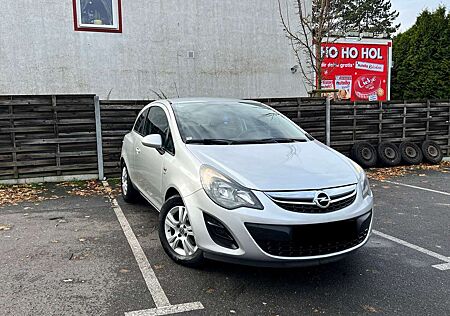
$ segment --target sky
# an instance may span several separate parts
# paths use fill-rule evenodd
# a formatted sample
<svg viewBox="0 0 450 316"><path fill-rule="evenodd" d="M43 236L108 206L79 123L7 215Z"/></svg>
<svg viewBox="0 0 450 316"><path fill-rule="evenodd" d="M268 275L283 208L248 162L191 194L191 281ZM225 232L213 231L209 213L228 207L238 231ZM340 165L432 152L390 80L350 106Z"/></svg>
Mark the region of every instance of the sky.
<svg viewBox="0 0 450 316"><path fill-rule="evenodd" d="M405 31L415 23L417 17L423 9L427 8L431 11L437 8L441 4L445 5L449 11L450 9L450 0L391 0L392 7L400 13L396 23L401 23L401 26L399 32Z"/></svg>

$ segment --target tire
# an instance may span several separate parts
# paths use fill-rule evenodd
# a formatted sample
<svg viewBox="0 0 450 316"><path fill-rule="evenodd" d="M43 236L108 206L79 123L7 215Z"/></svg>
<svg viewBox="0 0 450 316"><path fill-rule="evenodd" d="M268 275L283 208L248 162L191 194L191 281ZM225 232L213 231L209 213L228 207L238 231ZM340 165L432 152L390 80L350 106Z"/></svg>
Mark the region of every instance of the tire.
<svg viewBox="0 0 450 316"><path fill-rule="evenodd" d="M396 145L392 143L387 141L384 141L378 144L378 157L380 161L383 165L390 166L395 166L400 164L401 160L401 155L399 149Z"/></svg>
<svg viewBox="0 0 450 316"><path fill-rule="evenodd" d="M128 170L125 164L122 165L121 182L121 190L123 198L127 203L135 203L139 196L139 193L135 188L129 176Z"/></svg>
<svg viewBox="0 0 450 316"><path fill-rule="evenodd" d="M177 263L185 266L194 267L201 266L204 260L203 251L198 248L196 244L194 235L187 210L180 196L176 195L169 198L164 204L159 215L159 236L162 247L168 256ZM182 218L185 213L184 220L179 221L181 216ZM168 242L173 238L173 242Z"/></svg>
<svg viewBox="0 0 450 316"><path fill-rule="evenodd" d="M421 163L423 159L423 156L422 151L419 147L419 146L414 143L405 141L400 144L399 148L402 160L407 164L416 165Z"/></svg>
<svg viewBox="0 0 450 316"><path fill-rule="evenodd" d="M440 147L436 142L428 140L429 141L424 141L421 146L422 151L424 159L428 162L434 164L438 164L442 161L443 157L443 153Z"/></svg>
<svg viewBox="0 0 450 316"><path fill-rule="evenodd" d="M369 168L374 167L377 163L377 153L375 149L370 143L363 141L354 144L351 150L351 155L354 160L360 165L364 168Z"/></svg>

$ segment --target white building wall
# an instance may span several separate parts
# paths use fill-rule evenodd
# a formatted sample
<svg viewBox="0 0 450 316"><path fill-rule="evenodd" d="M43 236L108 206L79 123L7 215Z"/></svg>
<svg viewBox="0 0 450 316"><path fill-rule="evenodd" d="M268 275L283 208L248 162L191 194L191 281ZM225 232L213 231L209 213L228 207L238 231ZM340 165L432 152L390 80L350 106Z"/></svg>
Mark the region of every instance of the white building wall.
<svg viewBox="0 0 450 316"><path fill-rule="evenodd" d="M250 98L301 96L307 94L300 72L292 74L290 69L296 62L280 23L277 0L122 0L123 30L122 34L108 33L76 32L73 28L72 0L26 0L14 1L0 0L0 94L94 93L105 99L109 94L111 99L152 99L156 97L152 90L162 91L170 97L211 96ZM188 51L194 51L195 58L188 58Z"/></svg>

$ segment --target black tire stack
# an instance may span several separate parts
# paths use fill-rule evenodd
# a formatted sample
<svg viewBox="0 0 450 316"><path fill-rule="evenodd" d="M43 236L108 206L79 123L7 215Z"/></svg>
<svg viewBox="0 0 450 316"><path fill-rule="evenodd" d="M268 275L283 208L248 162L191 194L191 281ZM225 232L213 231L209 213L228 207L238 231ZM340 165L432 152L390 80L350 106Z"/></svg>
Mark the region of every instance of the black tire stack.
<svg viewBox="0 0 450 316"><path fill-rule="evenodd" d="M443 153L438 143L426 139L420 146L412 142L406 141L403 142L398 146L391 142L387 141L383 141L378 144L376 148L373 145L366 141L359 141L354 144L351 150L351 158L363 167L368 168L375 167L378 163L385 166L394 166L399 165L402 161L406 164L413 165L419 164L423 161L433 164L439 164L443 158Z"/></svg>

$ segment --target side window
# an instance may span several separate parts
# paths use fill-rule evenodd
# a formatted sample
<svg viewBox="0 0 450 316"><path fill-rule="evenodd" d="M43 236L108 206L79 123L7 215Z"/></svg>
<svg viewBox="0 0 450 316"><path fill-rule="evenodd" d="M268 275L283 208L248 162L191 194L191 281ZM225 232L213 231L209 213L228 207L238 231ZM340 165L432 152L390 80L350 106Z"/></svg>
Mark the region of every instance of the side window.
<svg viewBox="0 0 450 316"><path fill-rule="evenodd" d="M134 126L134 131L143 136L145 136L144 132L146 120L147 115L149 111L147 108L138 118Z"/></svg>
<svg viewBox="0 0 450 316"><path fill-rule="evenodd" d="M149 134L160 134L162 138L163 142L163 146L165 150L172 154L176 151L174 149L173 140L169 128L169 124L165 113L163 109L159 107L155 106L150 108L150 111L148 116L147 132Z"/></svg>

